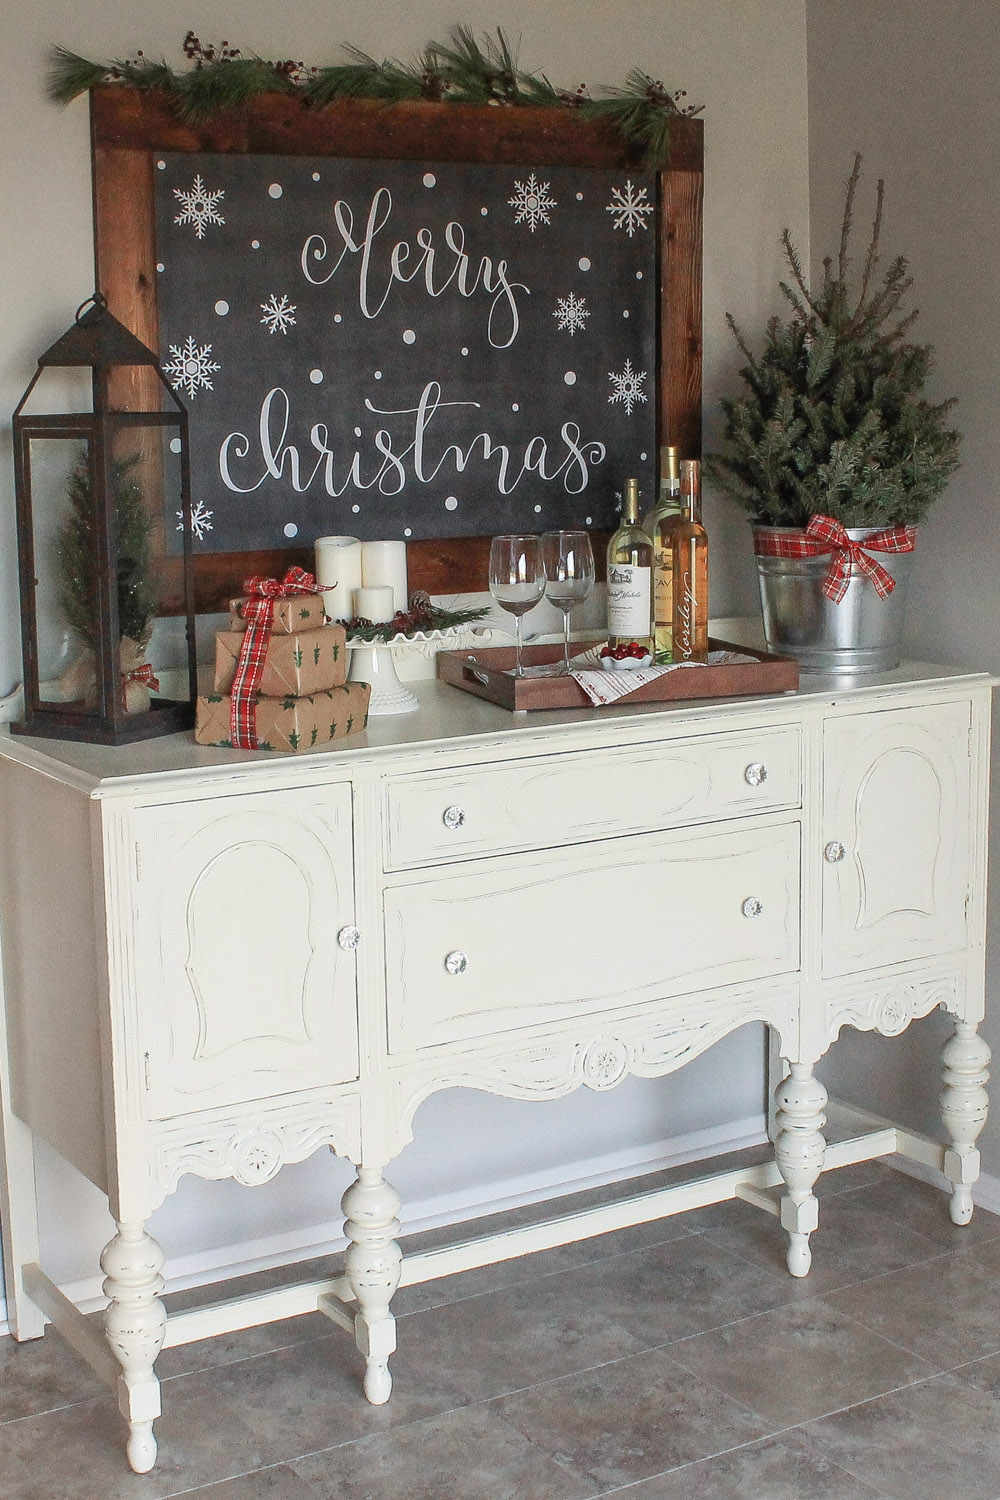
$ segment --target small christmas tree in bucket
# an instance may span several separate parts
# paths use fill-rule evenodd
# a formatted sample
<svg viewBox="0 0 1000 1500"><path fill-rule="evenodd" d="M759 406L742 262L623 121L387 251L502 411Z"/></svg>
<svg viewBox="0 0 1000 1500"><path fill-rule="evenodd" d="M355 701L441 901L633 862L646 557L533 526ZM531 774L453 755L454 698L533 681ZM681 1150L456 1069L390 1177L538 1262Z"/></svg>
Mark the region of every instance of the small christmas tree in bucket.
<svg viewBox="0 0 1000 1500"><path fill-rule="evenodd" d="M912 284L907 259L899 254L879 276L884 184L879 180L872 233L858 279L851 278L850 236L862 158L857 155L848 181L838 255L824 258L820 290L810 289L788 229L782 239L791 278L778 284L791 310L767 324L763 353L755 355L731 314L726 318L748 363L740 372L745 391L721 401L730 452L711 456L706 467L717 484L751 513L766 632L770 648L797 654L804 668L839 671L884 670L897 664L908 574L918 525L957 467L959 436L945 421L955 401L929 402L924 394L931 369L932 348L909 339L918 311L900 311Z"/></svg>

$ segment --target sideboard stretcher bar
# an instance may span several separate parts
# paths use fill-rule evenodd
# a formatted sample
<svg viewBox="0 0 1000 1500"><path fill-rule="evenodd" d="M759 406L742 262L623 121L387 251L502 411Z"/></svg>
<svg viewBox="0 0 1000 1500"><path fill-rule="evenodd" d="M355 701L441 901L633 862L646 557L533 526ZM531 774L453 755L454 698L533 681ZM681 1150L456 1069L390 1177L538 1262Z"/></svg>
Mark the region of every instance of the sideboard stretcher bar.
<svg viewBox="0 0 1000 1500"><path fill-rule="evenodd" d="M792 1275L807 1275L818 1214L814 1186L821 1169L896 1153L948 1178L952 1219L969 1222L990 1053L975 1030L983 1015L990 676L910 663L894 672L845 685L818 676L776 698L514 715L434 682L419 686L420 712L375 723L339 748L286 758L204 748L179 735L119 749L0 736L4 1027L0 1030L5 1274L14 1336L38 1338L49 1319L118 1393L134 1470L152 1468L160 1400L154 1365L159 1348L318 1309L356 1335L369 1400L389 1398L395 1288L737 1197L778 1217ZM411 1136L418 1104L439 1088L468 1087L537 1100L672 1072L751 1020L768 1024L786 1072L776 1085L774 1160L693 1173L626 1200L401 1257L397 1197L384 1172ZM185 1173L257 1184L326 1145L358 1168L345 1197L345 1273L166 1316L161 1302L163 1253L145 1223ZM852 1105L830 1104L813 1067L846 1025L894 1036L938 1005L956 1018L943 1054L943 1142L924 1138ZM81 1315L40 1267L34 1184L34 1140L41 1137L106 1194L118 1229L101 1257L109 1303L104 1334ZM660 913L647 941L608 944L599 917L618 907Z"/></svg>

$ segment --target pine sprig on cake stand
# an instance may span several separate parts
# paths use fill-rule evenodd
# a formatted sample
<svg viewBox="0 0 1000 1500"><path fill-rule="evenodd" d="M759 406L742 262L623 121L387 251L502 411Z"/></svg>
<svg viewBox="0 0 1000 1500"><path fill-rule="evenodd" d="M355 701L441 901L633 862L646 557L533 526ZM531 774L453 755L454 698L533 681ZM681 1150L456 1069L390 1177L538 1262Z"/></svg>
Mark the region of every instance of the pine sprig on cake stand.
<svg viewBox="0 0 1000 1500"><path fill-rule="evenodd" d="M410 598L408 612L398 611L389 622L375 622L359 617L337 622L343 625L349 638L366 643L388 643L400 636L413 638L456 629L480 621L490 613L489 607L460 610L449 610L433 605L425 591L415 591Z"/></svg>
<svg viewBox="0 0 1000 1500"><path fill-rule="evenodd" d="M319 68L291 60L270 61L255 55L246 56L227 42L206 46L190 31L182 47L193 68L180 72L140 51L133 58L98 64L60 46L53 49L49 74L48 95L62 105L98 86L120 84L161 93L181 118L193 121L240 109L261 95L297 95L320 109L347 98L393 103L421 101L580 110L586 117L607 120L647 170L663 168L669 160L672 120L697 114L701 107L683 104L684 91L671 92L644 72L633 68L622 87L603 87L594 98L583 84L574 90L558 89L544 74L521 70L515 49L501 28L479 40L471 26L455 25L446 42L430 42L413 63L377 59L348 46L348 61Z"/></svg>

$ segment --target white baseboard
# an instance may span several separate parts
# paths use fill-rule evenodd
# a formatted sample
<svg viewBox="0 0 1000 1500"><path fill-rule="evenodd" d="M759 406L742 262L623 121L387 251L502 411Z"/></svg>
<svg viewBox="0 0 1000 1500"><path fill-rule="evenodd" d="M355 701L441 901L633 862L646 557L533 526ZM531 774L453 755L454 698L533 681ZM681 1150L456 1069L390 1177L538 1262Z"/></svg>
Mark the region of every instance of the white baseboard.
<svg viewBox="0 0 1000 1500"><path fill-rule="evenodd" d="M936 1169L921 1162L893 1154L885 1159L888 1165L903 1173L950 1193L951 1185L944 1174ZM989 1212L1000 1214L1000 1178L990 1173L982 1173L972 1188L973 1203Z"/></svg>
<svg viewBox="0 0 1000 1500"><path fill-rule="evenodd" d="M566 1195L763 1144L767 1141L765 1116L759 1115L724 1125L510 1179L443 1194L404 1206L401 1217L404 1234L412 1234L539 1202L555 1200ZM339 1222L313 1226L296 1232L250 1240L168 1260L164 1269L167 1294L337 1252L347 1245ZM62 1284L63 1292L85 1315L107 1304L101 1289L101 1275ZM9 1332L5 1303L0 1299L0 1335Z"/></svg>

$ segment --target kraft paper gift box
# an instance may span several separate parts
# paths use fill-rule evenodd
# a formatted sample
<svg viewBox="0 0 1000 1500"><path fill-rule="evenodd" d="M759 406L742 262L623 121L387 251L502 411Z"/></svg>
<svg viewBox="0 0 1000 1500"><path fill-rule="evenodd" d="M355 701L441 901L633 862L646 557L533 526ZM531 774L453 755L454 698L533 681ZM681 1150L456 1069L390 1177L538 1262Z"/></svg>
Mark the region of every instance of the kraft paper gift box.
<svg viewBox="0 0 1000 1500"><path fill-rule="evenodd" d="M310 594L275 599L271 630L274 635L289 634L324 627L328 621L321 595ZM242 616L241 610L246 601L245 597L230 600L230 617L229 630L245 632L248 623Z"/></svg>
<svg viewBox="0 0 1000 1500"><path fill-rule="evenodd" d="M258 690L263 696L277 698L305 696L345 685L347 675L346 633L342 626L330 625L318 629L286 634L272 634L267 641L267 651ZM231 630L217 632L214 683L214 692L228 694L231 688L246 632Z"/></svg>
<svg viewBox="0 0 1000 1500"><path fill-rule="evenodd" d="M255 707L258 748L263 750L300 751L361 731L366 727L371 686L365 683L352 683L302 697L271 698L260 696ZM196 743L231 748L231 697L226 694L209 694L198 697L195 736Z"/></svg>

